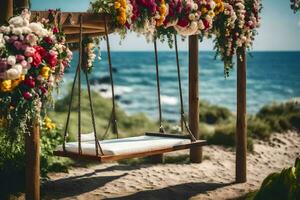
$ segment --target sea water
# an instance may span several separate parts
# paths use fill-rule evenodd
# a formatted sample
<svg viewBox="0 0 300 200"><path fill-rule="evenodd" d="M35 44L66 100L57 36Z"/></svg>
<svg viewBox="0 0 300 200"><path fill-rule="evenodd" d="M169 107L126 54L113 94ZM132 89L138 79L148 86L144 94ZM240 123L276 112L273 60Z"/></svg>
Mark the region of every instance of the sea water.
<svg viewBox="0 0 300 200"><path fill-rule="evenodd" d="M274 102L280 102L294 98L300 97L300 52L253 52L247 59L247 108L248 112L254 114L264 105ZM139 113L141 112L154 119L158 119L158 111L154 52L111 52L114 75L114 79L117 103L129 114ZM229 78L224 78L223 67L223 63L218 59L214 60L214 52L199 52L199 77L200 83L199 87L200 101L204 100L214 104L226 107L236 113L236 72L235 67L230 73ZM164 120L174 121L179 119L179 94L175 54L175 52L159 52L159 68L161 87L161 96L163 115ZM101 60L95 60L93 72L90 75L93 89L101 93L104 98L111 98L111 89L109 83L109 78L107 58L106 52L102 52ZM183 94L186 113L188 108L188 52L179 52L180 60ZM79 53L75 52L71 66L66 72L64 88L72 81L77 63Z"/></svg>

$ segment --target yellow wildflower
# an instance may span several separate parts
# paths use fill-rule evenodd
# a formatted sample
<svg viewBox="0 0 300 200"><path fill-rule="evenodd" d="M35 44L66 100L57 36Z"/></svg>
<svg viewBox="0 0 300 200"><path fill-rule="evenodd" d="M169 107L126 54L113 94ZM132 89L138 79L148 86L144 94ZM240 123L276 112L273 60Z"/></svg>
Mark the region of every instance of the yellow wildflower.
<svg viewBox="0 0 300 200"><path fill-rule="evenodd" d="M1 82L0 85L0 91L5 92L10 92L12 89L12 81L10 80L5 80Z"/></svg>
<svg viewBox="0 0 300 200"><path fill-rule="evenodd" d="M50 74L49 75L50 69L51 68L47 66L43 66L40 71L40 74L43 78L48 79L48 78Z"/></svg>
<svg viewBox="0 0 300 200"><path fill-rule="evenodd" d="M202 7L201 10L201 14L206 14L208 11L206 7Z"/></svg>
<svg viewBox="0 0 300 200"><path fill-rule="evenodd" d="M121 6L122 5L118 2L116 2L115 1L114 6L115 9L119 9Z"/></svg>
<svg viewBox="0 0 300 200"><path fill-rule="evenodd" d="M53 123L51 119L49 117L45 117L44 119L44 123L45 127L49 130L55 129L56 127L55 123Z"/></svg>
<svg viewBox="0 0 300 200"><path fill-rule="evenodd" d="M18 79L12 80L11 86L13 90L15 88L24 80L25 80L25 75L21 75Z"/></svg>

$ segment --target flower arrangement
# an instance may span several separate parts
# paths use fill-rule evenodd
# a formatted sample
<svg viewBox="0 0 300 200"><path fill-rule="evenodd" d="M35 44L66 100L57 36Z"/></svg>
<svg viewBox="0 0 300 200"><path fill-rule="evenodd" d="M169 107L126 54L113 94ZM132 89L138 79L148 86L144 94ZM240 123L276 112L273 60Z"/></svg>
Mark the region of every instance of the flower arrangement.
<svg viewBox="0 0 300 200"><path fill-rule="evenodd" d="M215 21L214 28L214 32L216 36L215 41L215 45L216 55L221 57L224 63L224 68L225 76L229 76L229 71L233 66L233 58L238 52L244 48L250 49L252 46L254 38L257 33L257 29L260 25L260 19L259 14L261 10L262 6L260 0L233 0L225 4L225 9L224 13L218 16Z"/></svg>
<svg viewBox="0 0 300 200"><path fill-rule="evenodd" d="M291 4L291 9L294 10L295 13L300 10L300 0L290 0Z"/></svg>
<svg viewBox="0 0 300 200"><path fill-rule="evenodd" d="M25 131L27 123L38 117L44 110L47 104L52 102L51 94L54 89L59 87L63 77L65 68L69 66L70 61L72 57L72 53L65 44L65 37L58 26L54 25L44 18L41 22L30 22L30 11L24 10L21 14L10 19L7 26L0 26L0 101L1 105L0 110L0 123L9 133L14 134Z"/></svg>
<svg viewBox="0 0 300 200"><path fill-rule="evenodd" d="M120 32L124 34L127 30L131 30L146 36L147 40L152 40L155 36L163 39L165 35L169 40L173 37L171 34L176 32L183 36L187 36L195 34L200 34L201 37L208 35L209 31L213 26L214 17L224 11L224 5L222 0L128 0L97 0L91 4L91 10L95 12L104 12L109 14L112 16L113 20L112 28L116 28Z"/></svg>

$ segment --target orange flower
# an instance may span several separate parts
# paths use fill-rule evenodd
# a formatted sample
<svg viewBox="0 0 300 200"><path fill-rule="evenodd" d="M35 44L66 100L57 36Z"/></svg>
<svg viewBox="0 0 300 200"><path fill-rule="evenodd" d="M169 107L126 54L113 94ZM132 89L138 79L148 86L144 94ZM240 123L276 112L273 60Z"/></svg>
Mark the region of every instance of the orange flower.
<svg viewBox="0 0 300 200"><path fill-rule="evenodd" d="M0 91L5 92L10 92L12 89L12 81L10 80L5 80L1 82L0 85Z"/></svg>

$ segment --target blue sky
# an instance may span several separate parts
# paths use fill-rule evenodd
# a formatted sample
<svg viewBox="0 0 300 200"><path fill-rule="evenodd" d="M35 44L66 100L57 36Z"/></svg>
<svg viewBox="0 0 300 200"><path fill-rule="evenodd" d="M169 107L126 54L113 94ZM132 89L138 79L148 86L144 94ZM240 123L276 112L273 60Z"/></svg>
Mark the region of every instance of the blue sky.
<svg viewBox="0 0 300 200"><path fill-rule="evenodd" d="M276 51L285 50L283 51L294 50L300 50L300 13L294 14L290 8L289 0L262 0L263 3L262 20L261 28L258 30L259 34L256 38L253 49L257 51L271 50ZM59 8L64 11L85 11L89 5L90 0L49 0L45 1L37 0L31 0L33 10L43 10L53 8L51 9ZM130 33L120 45L120 38L116 35L111 36L112 50L135 50L153 50L153 44L147 44L143 37L137 38L136 34ZM212 50L214 44L209 40L205 40L200 45L200 50ZM187 42L180 42L179 46L181 50L187 50ZM166 44L159 44L159 48L162 50L170 50Z"/></svg>

